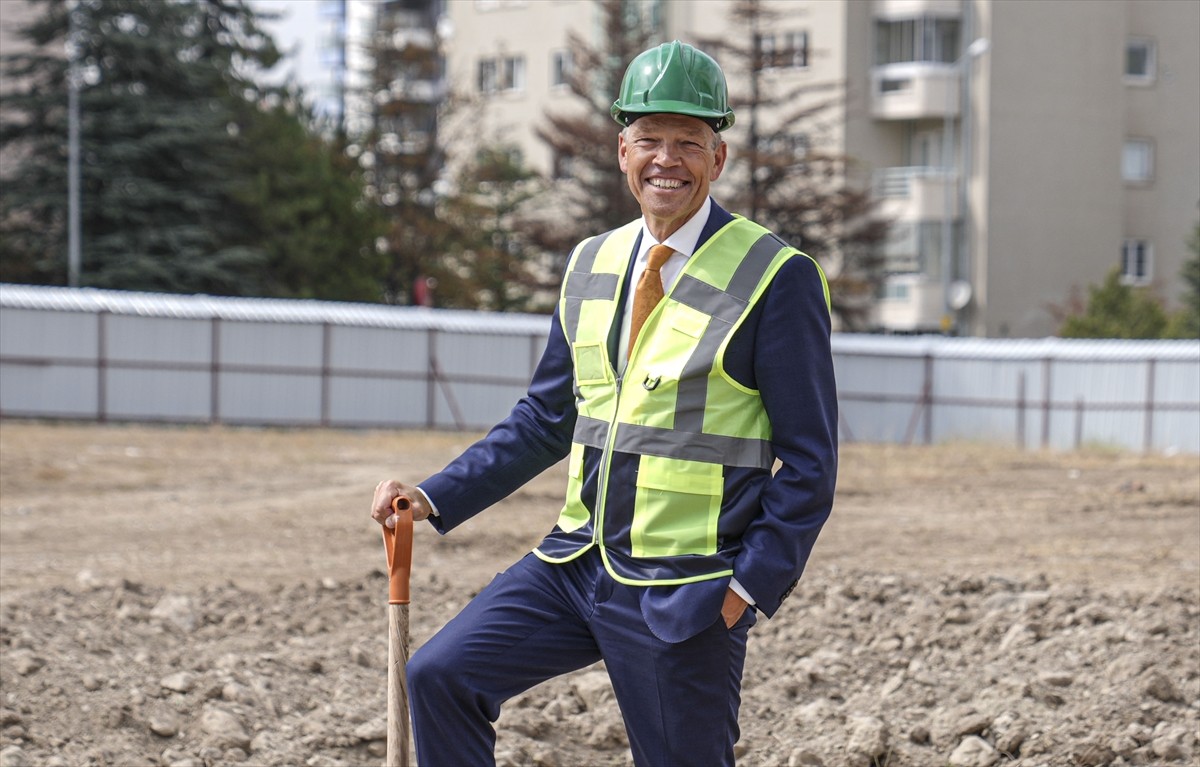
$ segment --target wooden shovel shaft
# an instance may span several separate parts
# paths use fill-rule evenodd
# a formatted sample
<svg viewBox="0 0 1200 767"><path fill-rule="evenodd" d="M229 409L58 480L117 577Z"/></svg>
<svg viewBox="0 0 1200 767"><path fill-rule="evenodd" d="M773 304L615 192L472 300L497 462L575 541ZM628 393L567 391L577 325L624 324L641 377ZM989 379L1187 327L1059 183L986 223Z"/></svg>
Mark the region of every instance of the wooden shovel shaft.
<svg viewBox="0 0 1200 767"><path fill-rule="evenodd" d="M409 743L409 706L407 680L405 670L408 659L409 605L388 604L389 637L388 684L388 711L386 767L408 767Z"/></svg>
<svg viewBox="0 0 1200 767"><path fill-rule="evenodd" d="M393 500L392 507L395 513L394 528L383 527L383 534L389 570L389 593L388 616L389 629L388 656L388 713L386 767L409 767L409 706L406 667L409 655L409 588L412 554L413 522L410 501L401 495Z"/></svg>

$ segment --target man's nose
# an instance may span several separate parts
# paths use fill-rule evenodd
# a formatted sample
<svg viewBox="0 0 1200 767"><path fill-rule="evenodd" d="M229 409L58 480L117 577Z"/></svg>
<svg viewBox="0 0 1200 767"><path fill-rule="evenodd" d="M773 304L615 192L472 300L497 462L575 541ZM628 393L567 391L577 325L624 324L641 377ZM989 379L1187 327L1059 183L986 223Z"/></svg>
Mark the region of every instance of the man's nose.
<svg viewBox="0 0 1200 767"><path fill-rule="evenodd" d="M658 152L655 159L657 164L664 166L672 166L678 164L680 154L677 147L667 142L663 142L658 148Z"/></svg>

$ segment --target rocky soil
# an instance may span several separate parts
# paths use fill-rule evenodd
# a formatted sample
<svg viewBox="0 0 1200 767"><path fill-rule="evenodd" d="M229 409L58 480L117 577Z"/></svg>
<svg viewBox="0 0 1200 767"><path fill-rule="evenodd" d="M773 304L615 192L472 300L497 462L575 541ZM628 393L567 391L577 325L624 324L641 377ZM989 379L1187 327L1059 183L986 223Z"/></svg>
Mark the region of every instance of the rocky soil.
<svg viewBox="0 0 1200 767"><path fill-rule="evenodd" d="M365 513L374 482L387 476L419 481L464 446L460 435L61 425L0 423L0 765L171 765L380 765L385 747L386 580L382 544ZM1195 456L1143 457L1113 452L1033 454L977 445L916 448L846 445L837 506L804 580L777 616L752 630L743 695L739 764L817 767L1196 765L1200 759L1200 465ZM538 479L508 503L444 538L418 528L411 644L418 647L497 572L530 548L556 515L562 467ZM534 689L508 704L497 726L499 763L551 767L631 764L627 742L604 670L595 666Z"/></svg>

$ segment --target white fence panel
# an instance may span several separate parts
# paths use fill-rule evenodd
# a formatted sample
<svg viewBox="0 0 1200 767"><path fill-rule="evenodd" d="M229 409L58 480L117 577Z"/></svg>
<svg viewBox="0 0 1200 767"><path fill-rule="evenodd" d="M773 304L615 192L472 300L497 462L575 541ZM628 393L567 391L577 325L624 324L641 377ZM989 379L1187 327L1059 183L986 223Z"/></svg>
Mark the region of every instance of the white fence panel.
<svg viewBox="0 0 1200 767"><path fill-rule="evenodd" d="M219 298L0 285L0 416L144 420L249 424L484 429L504 417L523 394L544 346L549 321L543 316L489 314L325 302ZM951 440L987 440L1032 448L1072 449L1090 443L1131 449L1200 454L1200 342L1152 342L964 339L838 335L833 338L842 441L929 443Z"/></svg>

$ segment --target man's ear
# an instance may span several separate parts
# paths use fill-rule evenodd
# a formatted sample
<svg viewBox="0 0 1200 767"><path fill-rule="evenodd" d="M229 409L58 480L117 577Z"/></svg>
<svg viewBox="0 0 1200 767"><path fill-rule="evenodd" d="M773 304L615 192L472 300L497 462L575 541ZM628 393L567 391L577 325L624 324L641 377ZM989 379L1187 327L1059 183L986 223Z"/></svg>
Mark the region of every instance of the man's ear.
<svg viewBox="0 0 1200 767"><path fill-rule="evenodd" d="M710 176L710 181L716 181L722 173L726 163L728 146L723 140L719 146L715 153L715 160L713 170Z"/></svg>
<svg viewBox="0 0 1200 767"><path fill-rule="evenodd" d="M623 173L627 172L627 148L624 137L624 130L618 134L618 156L619 168Z"/></svg>

